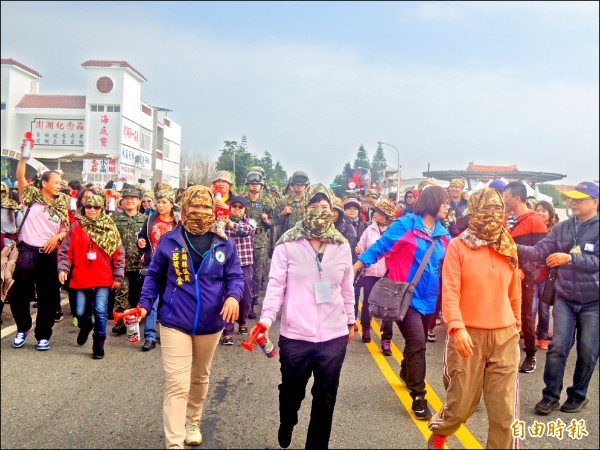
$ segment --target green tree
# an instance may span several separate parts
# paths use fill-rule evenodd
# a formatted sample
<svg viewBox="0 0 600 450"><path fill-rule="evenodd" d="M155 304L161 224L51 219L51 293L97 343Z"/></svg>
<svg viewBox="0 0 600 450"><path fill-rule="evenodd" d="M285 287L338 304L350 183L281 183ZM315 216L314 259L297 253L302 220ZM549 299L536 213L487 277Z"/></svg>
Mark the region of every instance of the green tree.
<svg viewBox="0 0 600 450"><path fill-rule="evenodd" d="M368 156L366 151L363 145L361 144L357 152L356 159L354 160L353 169L356 170L359 168L370 169L370 164Z"/></svg>
<svg viewBox="0 0 600 450"><path fill-rule="evenodd" d="M564 208L565 204L558 190L555 185L549 184L537 184L538 189L540 193L550 196L553 200L553 206L556 208Z"/></svg>
<svg viewBox="0 0 600 450"><path fill-rule="evenodd" d="M287 186L288 181L288 177L287 173L283 168L280 162L278 161L274 165L272 176L268 180L268 184L275 187L281 194L283 191Z"/></svg>
<svg viewBox="0 0 600 450"><path fill-rule="evenodd" d="M346 162L341 174L338 174L334 179L332 184L337 184L338 186L332 188L336 196L342 198L346 193L347 186L348 182L348 179L352 177L355 171L350 164L350 162Z"/></svg>
<svg viewBox="0 0 600 450"><path fill-rule="evenodd" d="M371 173L373 181L379 181L383 176L382 171L387 167L387 163L382 146L380 143L373 157L371 164Z"/></svg>
<svg viewBox="0 0 600 450"><path fill-rule="evenodd" d="M233 173L234 188L234 192L238 193L243 191L245 178L249 168L254 165L258 165L259 162L255 156L246 149L246 139L243 135L241 145L236 141L224 141L224 147L220 150L221 154L216 163L216 170L226 170ZM234 174L234 158L235 156L235 172Z"/></svg>
<svg viewBox="0 0 600 450"><path fill-rule="evenodd" d="M260 160L258 165L264 169L267 180L268 181L270 181L273 176L274 172L274 170L272 156L269 151L265 151L262 158Z"/></svg>

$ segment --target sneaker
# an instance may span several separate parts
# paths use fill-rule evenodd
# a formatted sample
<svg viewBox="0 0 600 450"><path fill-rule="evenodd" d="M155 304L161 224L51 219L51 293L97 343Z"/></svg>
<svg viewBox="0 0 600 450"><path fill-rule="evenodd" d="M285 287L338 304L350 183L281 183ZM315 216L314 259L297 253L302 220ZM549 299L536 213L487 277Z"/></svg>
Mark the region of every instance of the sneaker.
<svg viewBox="0 0 600 450"><path fill-rule="evenodd" d="M534 409L538 414L543 415L547 415L551 413L553 409L554 410L559 409L560 405L559 401L552 401L547 399L543 399L535 405Z"/></svg>
<svg viewBox="0 0 600 450"><path fill-rule="evenodd" d="M531 373L535 370L536 366L536 358L533 356L526 356L526 357L522 364L520 368L520 372L527 373Z"/></svg>
<svg viewBox="0 0 600 450"><path fill-rule="evenodd" d="M548 350L549 343L548 340L537 339L537 345L539 349L544 350Z"/></svg>
<svg viewBox="0 0 600 450"><path fill-rule="evenodd" d="M382 340L381 343L381 351L384 356L391 356L392 352L391 351L391 343L390 341Z"/></svg>
<svg viewBox="0 0 600 450"><path fill-rule="evenodd" d="M37 350L42 351L44 351L49 350L50 346L49 341L45 339L42 339L38 341L37 346Z"/></svg>
<svg viewBox="0 0 600 450"><path fill-rule="evenodd" d="M563 404L560 409L562 412L571 413L575 413L580 412L582 408L588 404L589 400L587 398L582 401L578 402L571 399L567 399Z"/></svg>
<svg viewBox="0 0 600 450"><path fill-rule="evenodd" d="M363 329L362 342L365 343L369 343L371 342L371 338L370 329Z"/></svg>
<svg viewBox="0 0 600 450"><path fill-rule="evenodd" d="M200 431L199 423L196 421L186 421L185 425L186 435L185 440L185 444L194 446L202 444L202 435Z"/></svg>
<svg viewBox="0 0 600 450"><path fill-rule="evenodd" d="M18 348L19 348L23 346L28 335L32 328L30 326L30 329L26 332L17 332L13 341L13 347Z"/></svg>
<svg viewBox="0 0 600 450"><path fill-rule="evenodd" d="M78 321L77 317L74 317L73 320L73 326L78 327Z"/></svg>
<svg viewBox="0 0 600 450"><path fill-rule="evenodd" d="M422 396L417 396L413 399L412 406L412 410L416 418L420 420L428 420L432 417L432 413L428 407L426 399Z"/></svg>
<svg viewBox="0 0 600 450"><path fill-rule="evenodd" d="M117 335L122 335L126 333L127 332L126 327L121 319L112 329L112 332Z"/></svg>
<svg viewBox="0 0 600 450"><path fill-rule="evenodd" d="M36 302L34 302L32 306L34 308L38 308L38 303Z"/></svg>
<svg viewBox="0 0 600 450"><path fill-rule="evenodd" d="M64 315L61 309L56 311L55 322L59 322L63 320L64 319Z"/></svg>
<svg viewBox="0 0 600 450"><path fill-rule="evenodd" d="M443 449L445 444L446 444L448 438L434 433L432 433L428 440L427 447L429 449Z"/></svg>
<svg viewBox="0 0 600 450"><path fill-rule="evenodd" d="M436 342L436 336L433 330L428 330L427 335L427 339L426 337L427 342Z"/></svg>
<svg viewBox="0 0 600 450"><path fill-rule="evenodd" d="M241 335L248 335L248 328L246 324L239 326L238 333Z"/></svg>
<svg viewBox="0 0 600 450"><path fill-rule="evenodd" d="M233 345L234 342L233 341L232 335L224 335L223 338L222 345L226 345L230 346Z"/></svg>

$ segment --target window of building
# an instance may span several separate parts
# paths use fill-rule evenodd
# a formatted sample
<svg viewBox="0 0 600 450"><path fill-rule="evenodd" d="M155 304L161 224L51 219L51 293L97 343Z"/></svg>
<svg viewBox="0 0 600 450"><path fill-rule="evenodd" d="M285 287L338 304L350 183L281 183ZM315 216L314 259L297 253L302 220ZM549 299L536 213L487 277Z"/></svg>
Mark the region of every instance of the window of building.
<svg viewBox="0 0 600 450"><path fill-rule="evenodd" d="M107 112L120 112L120 105L107 105Z"/></svg>
<svg viewBox="0 0 600 450"><path fill-rule="evenodd" d="M141 129L141 138L140 145L141 149L151 152L152 140L152 136L150 131L146 129L142 128Z"/></svg>
<svg viewBox="0 0 600 450"><path fill-rule="evenodd" d="M104 112L106 109L106 112L120 112L120 105L106 105L94 104L90 104L90 110L93 112Z"/></svg>
<svg viewBox="0 0 600 450"><path fill-rule="evenodd" d="M163 151L164 139L164 128L161 126L157 126L157 135L156 146L157 150Z"/></svg>
<svg viewBox="0 0 600 450"><path fill-rule="evenodd" d="M1 110L5 110L6 109L6 105L5 103L1 103L0 108Z"/></svg>
<svg viewBox="0 0 600 450"><path fill-rule="evenodd" d="M163 158L166 159L170 159L170 142L168 139L164 139L163 146Z"/></svg>

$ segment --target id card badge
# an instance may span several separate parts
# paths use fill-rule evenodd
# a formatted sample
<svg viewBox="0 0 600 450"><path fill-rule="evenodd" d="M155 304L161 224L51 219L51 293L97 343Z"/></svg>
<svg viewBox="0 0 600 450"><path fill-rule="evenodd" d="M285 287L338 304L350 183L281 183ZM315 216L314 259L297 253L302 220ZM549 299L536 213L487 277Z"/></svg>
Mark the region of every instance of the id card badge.
<svg viewBox="0 0 600 450"><path fill-rule="evenodd" d="M92 252L87 252L87 259L91 261L96 260L97 256L95 251L90 251Z"/></svg>
<svg viewBox="0 0 600 450"><path fill-rule="evenodd" d="M588 252L593 252L594 250L594 244L590 243L586 243L584 246L584 250Z"/></svg>
<svg viewBox="0 0 600 450"><path fill-rule="evenodd" d="M56 224L59 222L60 218L58 215L51 215L48 220L53 223Z"/></svg>
<svg viewBox="0 0 600 450"><path fill-rule="evenodd" d="M581 249L579 245L575 245L570 251L571 254L581 254Z"/></svg>
<svg viewBox="0 0 600 450"><path fill-rule="evenodd" d="M332 301L330 282L328 281L320 281L314 283L314 288L317 305L318 304L330 302Z"/></svg>

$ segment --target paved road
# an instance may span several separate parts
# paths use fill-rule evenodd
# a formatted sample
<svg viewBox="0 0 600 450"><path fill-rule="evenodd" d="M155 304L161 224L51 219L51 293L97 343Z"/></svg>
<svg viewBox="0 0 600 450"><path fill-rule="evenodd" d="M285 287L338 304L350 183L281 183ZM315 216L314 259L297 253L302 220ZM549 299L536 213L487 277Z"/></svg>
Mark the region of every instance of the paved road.
<svg viewBox="0 0 600 450"><path fill-rule="evenodd" d="M22 349L11 348L14 331L1 339L1 448L163 448L162 415L163 376L160 346L147 354L140 351L141 344L129 344L125 336L108 336L105 360L92 360L90 343L80 348L75 341L78 330L71 324L71 316L66 312L65 320L55 325L50 352L38 352L32 333ZM396 328L394 356L386 358L379 353L379 337L366 346L357 338L349 347L342 374L330 444L332 448L426 448L426 422L414 421L408 411L411 399L397 377L403 342ZM279 363L277 358L267 359L258 348L251 354L239 346L242 336L234 336L234 347L219 347L214 359L209 393L201 426L204 437L203 448L277 448ZM598 367L591 381L588 406L579 414L572 416L559 412L547 417L536 416L531 408L541 398L542 380L545 352L539 351L538 368L533 374L520 374L521 418L530 427L536 419L545 424L560 417L568 426L572 418L585 420L588 435L577 441L566 434L562 441L554 437L533 438L527 435L521 443L521 448L599 448L598 413ZM444 397L442 378L442 356L445 327L440 326L435 329L439 340L427 347L429 402L437 410ZM480 448L486 444L487 417L482 403L463 431L449 441L449 448ZM300 422L295 430L291 448L303 448L310 411L310 384L300 412ZM4 333L10 331L11 318L8 305L2 316ZM570 357L566 380L567 387L573 371L574 357ZM278 333L278 323L270 334L276 343Z"/></svg>

